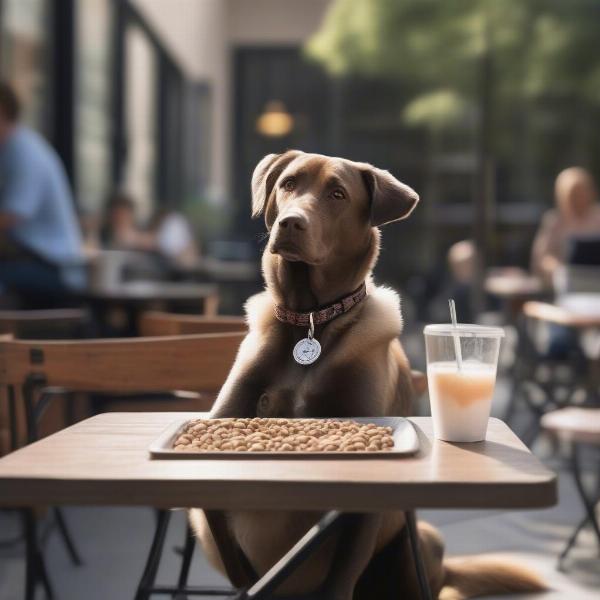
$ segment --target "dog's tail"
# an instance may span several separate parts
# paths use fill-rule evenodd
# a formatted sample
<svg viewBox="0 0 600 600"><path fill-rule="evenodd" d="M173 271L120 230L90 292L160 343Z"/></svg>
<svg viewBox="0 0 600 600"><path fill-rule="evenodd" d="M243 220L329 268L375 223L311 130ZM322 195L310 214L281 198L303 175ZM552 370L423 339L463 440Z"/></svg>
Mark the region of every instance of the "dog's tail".
<svg viewBox="0 0 600 600"><path fill-rule="evenodd" d="M480 596L501 594L542 592L548 589L538 574L526 567L499 556L468 556L445 559L443 564L444 568L444 584L439 596L439 600L464 600Z"/></svg>

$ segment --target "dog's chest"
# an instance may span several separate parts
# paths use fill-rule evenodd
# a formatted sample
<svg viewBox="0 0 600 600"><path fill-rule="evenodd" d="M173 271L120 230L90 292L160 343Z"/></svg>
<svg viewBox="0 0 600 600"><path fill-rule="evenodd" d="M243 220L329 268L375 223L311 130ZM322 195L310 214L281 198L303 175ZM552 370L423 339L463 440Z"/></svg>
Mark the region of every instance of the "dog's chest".
<svg viewBox="0 0 600 600"><path fill-rule="evenodd" d="M301 418L359 416L363 414L377 414L378 412L371 403L374 398L372 386L368 384L369 378L347 364L333 368L324 363L320 369L310 366L294 365L274 373L259 395L256 413L258 417L290 417Z"/></svg>

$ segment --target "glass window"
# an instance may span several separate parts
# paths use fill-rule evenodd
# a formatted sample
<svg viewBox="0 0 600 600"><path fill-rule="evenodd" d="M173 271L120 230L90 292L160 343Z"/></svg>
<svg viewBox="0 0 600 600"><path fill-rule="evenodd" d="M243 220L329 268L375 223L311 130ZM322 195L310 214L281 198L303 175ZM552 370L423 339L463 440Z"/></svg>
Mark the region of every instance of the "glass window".
<svg viewBox="0 0 600 600"><path fill-rule="evenodd" d="M112 47L109 42L112 38L112 2L108 0L79 0L77 4L76 25L76 43L77 53L75 84L76 88L75 119L76 143L76 172L77 194L80 207L86 212L95 213L101 211L111 177L110 170L111 164L112 116L111 101L112 85Z"/></svg>
<svg viewBox="0 0 600 600"><path fill-rule="evenodd" d="M13 84L23 104L23 121L33 128L48 135L49 130L50 100L51 96L48 61L51 54L51 41L49 37L49 3L45 0L2 0L2 28L0 54L2 76Z"/></svg>

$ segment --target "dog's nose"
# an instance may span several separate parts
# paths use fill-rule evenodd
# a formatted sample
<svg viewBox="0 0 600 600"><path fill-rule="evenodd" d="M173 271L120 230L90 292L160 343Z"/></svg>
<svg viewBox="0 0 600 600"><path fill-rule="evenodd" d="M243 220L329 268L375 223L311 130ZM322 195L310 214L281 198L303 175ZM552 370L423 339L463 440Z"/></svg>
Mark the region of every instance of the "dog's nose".
<svg viewBox="0 0 600 600"><path fill-rule="evenodd" d="M279 221L279 226L285 229L287 228L291 230L293 229L297 230L302 231L306 230L307 226L307 219L300 215L292 215L285 217Z"/></svg>

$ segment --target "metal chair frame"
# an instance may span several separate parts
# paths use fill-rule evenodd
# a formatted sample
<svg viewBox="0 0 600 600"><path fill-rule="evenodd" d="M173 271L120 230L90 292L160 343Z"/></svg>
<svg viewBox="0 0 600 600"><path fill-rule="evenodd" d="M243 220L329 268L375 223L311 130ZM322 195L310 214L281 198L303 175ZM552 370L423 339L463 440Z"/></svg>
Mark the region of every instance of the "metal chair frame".
<svg viewBox="0 0 600 600"><path fill-rule="evenodd" d="M170 510L160 510L153 540L142 577L135 596L135 600L149 600L153 594L171 594L175 600L183 600L190 596L232 597L236 600L265 600L273 597L273 592L329 537L344 526L361 516L334 510L327 512L316 525L311 528L269 571L248 588L242 589L188 586L187 580L195 543L188 527L185 547L177 586L156 585L156 579L170 518ZM415 510L406 510L405 515L410 549L414 560L416 573L420 591L421 600L432 600L432 595L419 545Z"/></svg>
<svg viewBox="0 0 600 600"><path fill-rule="evenodd" d="M576 487L584 508L585 514L573 531L559 557L557 567L560 570L564 570L564 563L569 553L576 543L579 533L590 523L597 539L599 553L600 555L600 524L596 515L595 508L596 504L600 501L600 473L598 476L595 492L593 496L586 490L582 480L581 463L581 444L572 442L571 447L570 464Z"/></svg>

